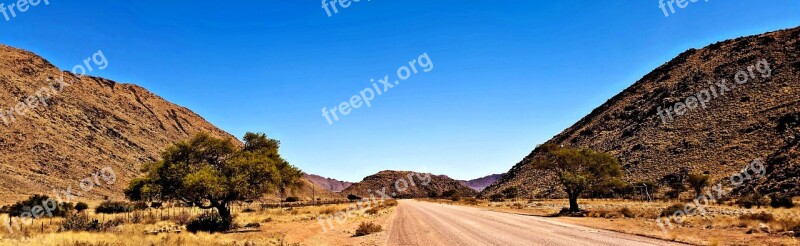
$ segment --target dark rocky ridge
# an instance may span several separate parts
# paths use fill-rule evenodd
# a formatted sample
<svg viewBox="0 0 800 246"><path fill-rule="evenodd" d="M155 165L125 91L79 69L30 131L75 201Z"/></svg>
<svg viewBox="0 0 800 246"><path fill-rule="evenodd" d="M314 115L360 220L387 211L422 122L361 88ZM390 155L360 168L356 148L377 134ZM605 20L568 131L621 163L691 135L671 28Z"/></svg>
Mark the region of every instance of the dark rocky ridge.
<svg viewBox="0 0 800 246"><path fill-rule="evenodd" d="M626 181L659 181L666 175L677 172L684 168L693 173L709 173L714 181L727 178L758 158L764 159L769 167L766 179L757 185L763 189L798 194L798 135L800 112L800 28L795 28L715 43L700 50L692 49L681 54L671 61L659 67L625 90L612 98L572 126L548 141L555 144L593 149L606 152L618 157L626 173ZM765 79L759 78L735 88L725 96L712 99L705 110L693 110L668 124L662 123L657 111L658 107L669 107L710 86L707 81L733 80L737 71L744 70L764 58L771 64L772 76ZM497 182L482 192L480 196L489 196L512 186L522 187L523 195L560 195L560 190L553 177L532 168L530 162L539 153L535 149Z"/></svg>

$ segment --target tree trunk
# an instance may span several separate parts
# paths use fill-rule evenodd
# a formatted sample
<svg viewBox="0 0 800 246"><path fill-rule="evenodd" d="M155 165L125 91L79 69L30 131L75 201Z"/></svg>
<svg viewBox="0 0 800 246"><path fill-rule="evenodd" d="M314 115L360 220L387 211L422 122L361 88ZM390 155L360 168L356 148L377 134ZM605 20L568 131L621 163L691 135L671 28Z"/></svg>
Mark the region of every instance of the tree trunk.
<svg viewBox="0 0 800 246"><path fill-rule="evenodd" d="M228 229L231 229L231 225L233 224L233 220L231 212L227 205L228 204L221 204L214 207L217 209L218 213L225 224L224 226Z"/></svg>
<svg viewBox="0 0 800 246"><path fill-rule="evenodd" d="M579 212L581 211L577 202L577 201L579 194L576 192L568 194L569 196L569 200L570 206L569 211L572 212Z"/></svg>

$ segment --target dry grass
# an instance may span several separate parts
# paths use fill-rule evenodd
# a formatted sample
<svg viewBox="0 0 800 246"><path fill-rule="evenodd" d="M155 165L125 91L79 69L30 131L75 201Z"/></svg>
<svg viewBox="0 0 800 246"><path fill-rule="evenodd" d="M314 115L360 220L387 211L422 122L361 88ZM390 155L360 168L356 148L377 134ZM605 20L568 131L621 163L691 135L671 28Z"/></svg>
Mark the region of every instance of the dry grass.
<svg viewBox="0 0 800 246"><path fill-rule="evenodd" d="M361 222L369 220L378 226L387 226L392 215L387 204L396 204L396 200L385 204L387 212L376 215L368 215L362 212L355 212L356 217L348 218L344 224L336 224L336 229L324 233L317 219L318 214L332 214L346 209L348 204L331 205L286 209L268 209L253 211L236 210L236 222L239 226L253 232L227 234L189 233L182 227L189 218L202 212L198 209L182 209L164 210L163 217L160 210L146 211L136 213L113 215L100 215L88 213L89 218L106 221L121 220L125 223L99 232L59 232L59 226L64 219L60 218L37 221L34 225L24 227L11 236L4 227L0 225L0 246L11 245L34 245L57 246L87 245L91 246L164 245L168 246L189 245L245 245L249 246L262 245L318 245L322 244L337 245L351 244L356 245L372 245L385 239L388 233L379 233L364 237L352 238L353 233Z"/></svg>

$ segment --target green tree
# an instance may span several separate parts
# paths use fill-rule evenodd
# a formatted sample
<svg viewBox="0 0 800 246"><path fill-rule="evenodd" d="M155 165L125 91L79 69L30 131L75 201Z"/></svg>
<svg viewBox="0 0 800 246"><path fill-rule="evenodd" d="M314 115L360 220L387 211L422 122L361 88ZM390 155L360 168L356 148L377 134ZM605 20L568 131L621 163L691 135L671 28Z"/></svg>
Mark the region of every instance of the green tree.
<svg viewBox="0 0 800 246"><path fill-rule="evenodd" d="M144 177L132 180L124 193L132 201L178 201L205 209L215 208L225 223L233 224L229 204L235 201L244 201L258 198L276 189L283 180L282 170L296 169L278 156L279 141L267 138L264 134L249 133L245 135L243 148L239 148L229 139L215 138L203 132L186 141L182 141L168 147L161 155L161 160L143 166ZM285 166L279 170L280 165Z"/></svg>
<svg viewBox="0 0 800 246"><path fill-rule="evenodd" d="M707 187L710 183L709 177L708 175L698 174L693 174L688 176L687 181L689 185L695 192L698 197L702 194L702 190Z"/></svg>
<svg viewBox="0 0 800 246"><path fill-rule="evenodd" d="M541 151L542 155L533 161L534 167L541 170L554 172L568 196L570 205L569 212L581 212L577 201L581 194L585 191L622 183L621 178L623 174L620 164L616 158L608 154L586 149L563 148L552 144L544 144L536 150Z"/></svg>

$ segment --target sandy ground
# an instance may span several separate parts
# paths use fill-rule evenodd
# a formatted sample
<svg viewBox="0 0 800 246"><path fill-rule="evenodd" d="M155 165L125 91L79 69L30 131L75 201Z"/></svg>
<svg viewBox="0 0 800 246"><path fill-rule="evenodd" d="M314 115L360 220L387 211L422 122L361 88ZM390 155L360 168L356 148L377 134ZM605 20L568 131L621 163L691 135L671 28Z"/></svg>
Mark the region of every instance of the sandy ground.
<svg viewBox="0 0 800 246"><path fill-rule="evenodd" d="M402 200L397 208L395 216L390 226L387 245L535 245L682 245L671 242L568 224L547 218L497 212L477 208L439 204L409 200Z"/></svg>

